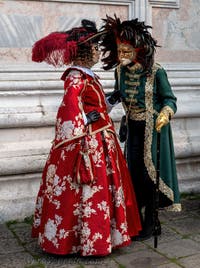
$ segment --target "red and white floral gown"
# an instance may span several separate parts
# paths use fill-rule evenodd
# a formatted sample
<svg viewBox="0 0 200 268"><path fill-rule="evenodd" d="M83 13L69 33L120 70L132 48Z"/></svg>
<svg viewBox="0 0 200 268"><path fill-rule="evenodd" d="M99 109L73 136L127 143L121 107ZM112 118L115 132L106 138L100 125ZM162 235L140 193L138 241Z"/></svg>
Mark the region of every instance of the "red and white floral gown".
<svg viewBox="0 0 200 268"><path fill-rule="evenodd" d="M136 236L141 228L135 196L129 173L114 130L112 120L108 117L104 93L96 75L89 69L83 69L76 67L71 67L65 71L62 78L65 82L65 93L57 114L56 133L52 147L44 169L40 189L37 197L36 206L32 231L32 237L39 237L39 244L44 251L56 254L69 254L78 253L83 256L96 255L105 255L110 254L112 249L119 247L128 245L130 242L130 236ZM101 116L99 120L87 126L84 123L84 114L94 110L99 111Z"/></svg>

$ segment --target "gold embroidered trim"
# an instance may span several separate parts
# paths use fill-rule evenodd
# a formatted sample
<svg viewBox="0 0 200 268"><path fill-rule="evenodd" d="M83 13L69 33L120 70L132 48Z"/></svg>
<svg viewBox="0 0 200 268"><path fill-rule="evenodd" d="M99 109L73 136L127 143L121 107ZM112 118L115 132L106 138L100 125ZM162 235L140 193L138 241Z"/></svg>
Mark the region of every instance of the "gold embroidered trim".
<svg viewBox="0 0 200 268"><path fill-rule="evenodd" d="M143 69L141 64L140 63L136 63L132 66L128 66L128 68L131 72L135 73L134 72L138 70L142 71Z"/></svg>
<svg viewBox="0 0 200 268"><path fill-rule="evenodd" d="M154 124L153 111L153 87L155 74L157 70L159 67L156 65L153 66L152 75L148 77L147 78L147 79L145 87L145 91L146 117L145 135L144 148L144 162L151 180L155 183L156 183L156 170L152 160L151 147L153 136ZM170 200L174 201L174 197L172 189L166 185L162 179L161 177L160 179L159 188L161 192L165 194Z"/></svg>
<svg viewBox="0 0 200 268"><path fill-rule="evenodd" d="M134 95L131 95L129 99L129 97L125 98L125 101L130 103L130 102L135 104L136 102L137 104L137 99L133 98Z"/></svg>
<svg viewBox="0 0 200 268"><path fill-rule="evenodd" d="M92 131L92 126L91 125L93 124L89 124L88 128L89 126L89 134L92 135L107 129L111 127L112 125L109 123L103 127L98 129L94 131Z"/></svg>
<svg viewBox="0 0 200 268"><path fill-rule="evenodd" d="M141 121L146 120L146 113L145 112L143 113L144 112L139 113L135 113L137 112L131 110L129 116L131 120Z"/></svg>
<svg viewBox="0 0 200 268"><path fill-rule="evenodd" d="M142 108L138 106L131 105L131 112L135 114L136 114L140 113L145 112L145 108Z"/></svg>
<svg viewBox="0 0 200 268"><path fill-rule="evenodd" d="M140 82L134 81L129 81L125 80L124 82L126 85L135 86L139 86L140 84Z"/></svg>
<svg viewBox="0 0 200 268"><path fill-rule="evenodd" d="M161 111L163 113L168 117L166 118L172 118L174 114L174 113L173 109L169 106L164 106Z"/></svg>
<svg viewBox="0 0 200 268"><path fill-rule="evenodd" d="M134 89L125 89L125 93L138 94L139 91Z"/></svg>
<svg viewBox="0 0 200 268"><path fill-rule="evenodd" d="M99 93L94 86L90 83L89 85L91 86L94 91L94 93L95 91L98 97L99 103L99 107L100 107L104 106L102 104L101 97Z"/></svg>
<svg viewBox="0 0 200 268"><path fill-rule="evenodd" d="M141 76L141 74L134 74L127 72L125 72L125 75L133 79L134 79L138 80Z"/></svg>
<svg viewBox="0 0 200 268"><path fill-rule="evenodd" d="M144 108L134 107L130 107L134 109L130 111L130 116L129 116L131 120L141 121L142 120L146 120L147 116L146 117L146 113L150 113L147 111L146 112ZM155 110L153 110L153 114L159 115L157 114L159 113Z"/></svg>
<svg viewBox="0 0 200 268"><path fill-rule="evenodd" d="M181 212L182 211L182 207L180 203L175 203L165 209L168 211L177 212Z"/></svg>
<svg viewBox="0 0 200 268"><path fill-rule="evenodd" d="M119 64L116 69L117 69L117 73L118 81L117 86L118 84L118 90L120 90L120 83L121 69L121 65Z"/></svg>
<svg viewBox="0 0 200 268"><path fill-rule="evenodd" d="M53 147L53 149L56 149L65 143L72 141L81 137L87 136L86 135L86 133L83 134L78 136L76 136L72 138L66 139L58 143L58 144Z"/></svg>

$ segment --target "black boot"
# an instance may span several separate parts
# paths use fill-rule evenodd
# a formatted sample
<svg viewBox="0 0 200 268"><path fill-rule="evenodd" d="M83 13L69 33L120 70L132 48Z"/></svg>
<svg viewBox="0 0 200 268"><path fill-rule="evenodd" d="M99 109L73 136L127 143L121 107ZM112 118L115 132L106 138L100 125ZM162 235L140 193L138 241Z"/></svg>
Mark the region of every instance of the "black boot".
<svg viewBox="0 0 200 268"><path fill-rule="evenodd" d="M142 229L139 234L139 236L135 237L134 241L135 240L138 241L142 241L146 240L150 238L154 235L154 222L153 211L151 207L152 206L146 206L145 209L144 221L142 225ZM161 233L161 225L159 220L158 219L157 226L157 235L160 235Z"/></svg>

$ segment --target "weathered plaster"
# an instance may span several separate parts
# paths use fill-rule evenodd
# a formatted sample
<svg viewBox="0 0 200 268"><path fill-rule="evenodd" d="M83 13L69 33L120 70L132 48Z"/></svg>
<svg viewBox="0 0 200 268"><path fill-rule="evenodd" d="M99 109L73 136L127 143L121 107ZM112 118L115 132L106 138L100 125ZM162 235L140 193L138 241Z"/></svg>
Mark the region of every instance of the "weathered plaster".
<svg viewBox="0 0 200 268"><path fill-rule="evenodd" d="M165 9L153 8L152 14L153 16L153 36L158 42L161 46L161 49L158 48L157 59L162 61L173 62L200 62L200 37L199 33L200 27L200 19L199 21L200 8L199 1L193 0L183 0L180 4L180 9Z"/></svg>

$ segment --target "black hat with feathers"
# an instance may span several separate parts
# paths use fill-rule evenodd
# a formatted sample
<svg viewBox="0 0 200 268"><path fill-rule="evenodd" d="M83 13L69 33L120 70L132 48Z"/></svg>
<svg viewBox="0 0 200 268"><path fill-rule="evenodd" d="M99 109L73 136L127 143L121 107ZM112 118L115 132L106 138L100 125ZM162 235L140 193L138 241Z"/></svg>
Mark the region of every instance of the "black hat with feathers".
<svg viewBox="0 0 200 268"><path fill-rule="evenodd" d="M130 43L133 47L138 49L136 61L140 63L145 71L150 71L153 64L155 48L158 47L157 42L151 35L151 34L148 30L153 27L147 25L143 22L138 21L138 19L128 20L122 21L114 15L114 18L107 16L106 15L106 19L103 19L104 25L100 28L103 33L101 37L101 44L103 53L103 57L102 59L103 63L103 67L106 71L118 65L117 45L119 42L124 43Z"/></svg>

